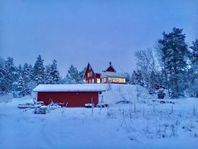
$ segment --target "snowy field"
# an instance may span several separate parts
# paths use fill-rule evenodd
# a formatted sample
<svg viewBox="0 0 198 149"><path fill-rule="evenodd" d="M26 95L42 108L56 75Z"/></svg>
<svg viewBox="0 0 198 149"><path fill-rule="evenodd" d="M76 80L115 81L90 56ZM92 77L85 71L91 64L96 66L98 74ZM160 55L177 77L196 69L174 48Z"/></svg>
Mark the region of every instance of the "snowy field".
<svg viewBox="0 0 198 149"><path fill-rule="evenodd" d="M16 107L20 103L32 102L32 97L28 96L23 98L13 98L10 96L4 96L0 97L0 149L82 149L97 149L101 148L108 149L143 149L147 148L151 149L158 148L168 149L166 148L192 149L196 149L198 145L198 99L194 98L186 98L174 100L170 103L165 103L163 104L156 101L156 97L148 95L143 88L129 85L111 85L109 91L103 93L103 100L111 106L102 109L98 108L91 109L81 108L61 108L52 110L45 115L39 115L33 114L33 110L21 110ZM131 102L129 104L119 103L119 101L125 101L127 100ZM137 91L139 96L137 97Z"/></svg>

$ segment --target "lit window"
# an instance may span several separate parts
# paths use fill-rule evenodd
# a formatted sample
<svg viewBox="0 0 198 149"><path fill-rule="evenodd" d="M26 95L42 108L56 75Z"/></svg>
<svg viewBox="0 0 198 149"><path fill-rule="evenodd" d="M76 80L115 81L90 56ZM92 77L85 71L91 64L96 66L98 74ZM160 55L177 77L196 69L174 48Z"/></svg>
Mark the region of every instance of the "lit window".
<svg viewBox="0 0 198 149"><path fill-rule="evenodd" d="M124 78L115 78L109 77L108 80L108 82L117 83L126 83L126 79Z"/></svg>
<svg viewBox="0 0 198 149"><path fill-rule="evenodd" d="M97 83L100 83L100 79L98 77L97 79Z"/></svg>

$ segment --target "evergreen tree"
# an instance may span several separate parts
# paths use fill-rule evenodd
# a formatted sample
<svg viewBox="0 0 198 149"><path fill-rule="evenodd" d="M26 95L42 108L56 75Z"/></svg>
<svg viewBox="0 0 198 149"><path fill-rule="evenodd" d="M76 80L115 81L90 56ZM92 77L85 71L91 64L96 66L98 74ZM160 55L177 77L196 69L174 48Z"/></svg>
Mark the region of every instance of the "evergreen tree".
<svg viewBox="0 0 198 149"><path fill-rule="evenodd" d="M130 84L131 84L135 85L136 81L136 71L133 71L131 77Z"/></svg>
<svg viewBox="0 0 198 149"><path fill-rule="evenodd" d="M189 56L191 58L189 58L191 61L191 66L189 70L188 76L189 80L188 89L190 95L194 97L198 97L198 39L193 42L191 47L190 47L192 50Z"/></svg>
<svg viewBox="0 0 198 149"><path fill-rule="evenodd" d="M68 83L78 83L79 79L80 81L79 73L77 69L77 68L72 65L71 65L66 76L66 79Z"/></svg>
<svg viewBox="0 0 198 149"><path fill-rule="evenodd" d="M163 85L161 79L160 73L155 73L157 72L152 71L149 77L149 89L148 87L149 91L150 94L156 93L154 92L161 87L163 87Z"/></svg>
<svg viewBox="0 0 198 149"><path fill-rule="evenodd" d="M5 67L5 60L1 58L0 59L0 94L4 94L6 92L5 81L6 72Z"/></svg>
<svg viewBox="0 0 198 149"><path fill-rule="evenodd" d="M46 65L45 78L45 83L48 84L55 84L60 83L60 76L57 66L57 61L55 60L53 60L52 64L47 66Z"/></svg>
<svg viewBox="0 0 198 149"><path fill-rule="evenodd" d="M4 79L2 80L2 84L4 92L7 93L12 92L13 88L13 83L17 80L18 72L17 74L17 69L14 65L14 61L13 58L10 57L9 56L5 62L5 63L4 74L5 72Z"/></svg>
<svg viewBox="0 0 198 149"><path fill-rule="evenodd" d="M23 67L22 75L26 89L25 91L25 95L31 94L32 89L36 86L36 85L33 79L33 70L32 65L30 65L26 63L25 63Z"/></svg>
<svg viewBox="0 0 198 149"><path fill-rule="evenodd" d="M17 91L19 78L22 77L22 68L20 64L17 68L16 66L16 70L17 76L16 80L14 80L12 87L12 93L14 97L18 97L18 95Z"/></svg>
<svg viewBox="0 0 198 149"><path fill-rule="evenodd" d="M142 76L142 72L139 70L136 71L138 72L134 71L133 71L131 79L131 83L134 84L135 84L139 85L144 86L143 77Z"/></svg>
<svg viewBox="0 0 198 149"><path fill-rule="evenodd" d="M185 41L185 34L182 33L183 30L178 28L173 28L173 31L170 33L163 33L163 39L161 39L158 41L162 59L161 58L163 65L163 69L166 75L166 80L169 92L169 96L173 98L176 98L184 95L185 83L185 81L187 66L185 59L185 57L188 51L186 42Z"/></svg>
<svg viewBox="0 0 198 149"><path fill-rule="evenodd" d="M36 83L37 84L43 84L44 82L44 70L45 70L43 62L45 61L41 58L40 54L39 56L38 56L33 68L33 76Z"/></svg>
<svg viewBox="0 0 198 149"><path fill-rule="evenodd" d="M191 56L191 62L192 62L191 66L193 70L194 73L198 73L198 39L193 42L191 47L190 48L192 49Z"/></svg>
<svg viewBox="0 0 198 149"><path fill-rule="evenodd" d="M82 71L78 71L78 69L72 65L71 65L66 76L65 82L68 83L82 83L83 81L83 79L86 68L85 67Z"/></svg>
<svg viewBox="0 0 198 149"><path fill-rule="evenodd" d="M23 77L25 82L31 82L33 79L33 70L32 65L30 65L26 63L23 65L23 72L22 70Z"/></svg>
<svg viewBox="0 0 198 149"><path fill-rule="evenodd" d="M27 86L26 88L24 80L21 73L17 81L14 82L13 87L14 85L13 95L16 99L17 96L19 98L24 96L28 94L26 92Z"/></svg>
<svg viewBox="0 0 198 149"><path fill-rule="evenodd" d="M30 84L32 83L31 76L32 70L31 70L32 68L30 64L29 66L26 62L23 67L20 64L19 67L17 69L18 76L16 81L13 84L13 96L16 97L21 97L31 94L31 90L36 86L31 86Z"/></svg>
<svg viewBox="0 0 198 149"><path fill-rule="evenodd" d="M51 66L51 70L52 82L54 84L56 84L60 82L60 74L57 67L57 61L55 60L54 59Z"/></svg>
<svg viewBox="0 0 198 149"><path fill-rule="evenodd" d="M52 84L51 70L51 69L50 65L46 65L45 68L45 80L44 78L45 82L43 83L48 84Z"/></svg>
<svg viewBox="0 0 198 149"><path fill-rule="evenodd" d="M78 83L82 83L84 78L84 73L85 75L86 68L83 69L83 70L79 72L79 78Z"/></svg>

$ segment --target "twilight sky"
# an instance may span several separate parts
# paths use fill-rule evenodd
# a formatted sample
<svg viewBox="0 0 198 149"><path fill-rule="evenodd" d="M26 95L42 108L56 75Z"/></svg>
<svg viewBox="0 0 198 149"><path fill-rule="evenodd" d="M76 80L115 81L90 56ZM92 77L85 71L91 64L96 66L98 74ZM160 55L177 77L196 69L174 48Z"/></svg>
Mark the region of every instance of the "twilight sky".
<svg viewBox="0 0 198 149"><path fill-rule="evenodd" d="M169 33L174 26L184 28L184 32L187 36L187 41L189 45L193 39L198 38L198 0L0 0L0 56L4 58L9 56L14 58L16 64L22 64L26 62L33 64L40 53L44 59L46 64L50 63L54 58L58 61L58 65L62 76L64 76L70 64L75 64L80 70L90 62L96 70L101 71L107 67L110 60L117 70L123 72L131 72L135 67L135 61L134 52L139 49L153 48L157 40L162 37L161 34L164 31Z"/></svg>

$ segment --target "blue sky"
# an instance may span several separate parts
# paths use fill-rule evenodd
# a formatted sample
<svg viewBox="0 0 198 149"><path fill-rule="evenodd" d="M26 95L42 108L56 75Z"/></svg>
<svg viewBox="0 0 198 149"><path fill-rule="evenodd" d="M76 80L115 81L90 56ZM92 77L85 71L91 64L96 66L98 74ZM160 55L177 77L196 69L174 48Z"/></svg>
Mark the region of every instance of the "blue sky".
<svg viewBox="0 0 198 149"><path fill-rule="evenodd" d="M153 48L157 40L162 37L161 32L170 32L174 26L184 28L184 32L187 36L187 41L189 44L198 37L198 0L110 0L35 0L0 0L0 56L4 58L10 56L15 59L16 64L22 64L28 62L33 64L39 53L45 60L45 64L50 63L53 59L57 59L59 68L63 77L71 63L81 69L89 62L98 70L103 70L108 66L108 62L112 61L113 65L121 72L131 72L135 67L135 61L134 52L139 49Z"/></svg>

